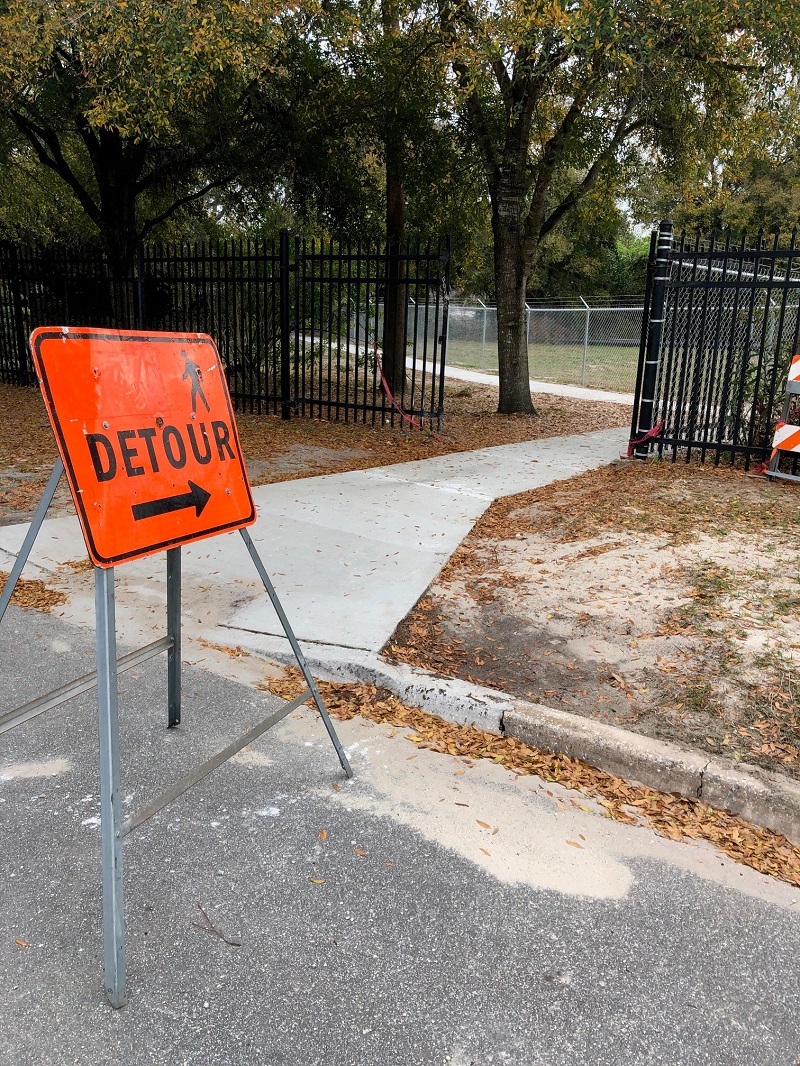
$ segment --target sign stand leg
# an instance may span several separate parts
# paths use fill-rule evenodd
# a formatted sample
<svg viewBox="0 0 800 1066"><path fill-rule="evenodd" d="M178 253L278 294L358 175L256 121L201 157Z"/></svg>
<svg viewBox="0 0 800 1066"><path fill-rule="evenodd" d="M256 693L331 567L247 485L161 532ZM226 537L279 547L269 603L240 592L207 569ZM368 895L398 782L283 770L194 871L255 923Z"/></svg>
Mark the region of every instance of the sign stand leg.
<svg viewBox="0 0 800 1066"><path fill-rule="evenodd" d="M97 626L96 644L97 664L102 854L104 969L106 995L112 1007L118 1008L126 1004L125 975L124 903L123 867L121 835L121 800L117 676L114 585L114 568L95 567L95 603Z"/></svg>
<svg viewBox="0 0 800 1066"><path fill-rule="evenodd" d="M12 596L21 573L26 563L45 518L46 514L64 470L63 462L60 456L56 461L44 493L29 527L21 548L0 598L0 620L2 620Z"/></svg>
<svg viewBox="0 0 800 1066"><path fill-rule="evenodd" d="M168 651L168 728L176 727L181 722L181 548L167 549L167 635L171 642Z"/></svg>
<svg viewBox="0 0 800 1066"><path fill-rule="evenodd" d="M246 529L241 527L240 533L257 570L292 648L294 654L339 759L340 763L348 778L353 777L353 772L324 704L289 622L261 559Z"/></svg>

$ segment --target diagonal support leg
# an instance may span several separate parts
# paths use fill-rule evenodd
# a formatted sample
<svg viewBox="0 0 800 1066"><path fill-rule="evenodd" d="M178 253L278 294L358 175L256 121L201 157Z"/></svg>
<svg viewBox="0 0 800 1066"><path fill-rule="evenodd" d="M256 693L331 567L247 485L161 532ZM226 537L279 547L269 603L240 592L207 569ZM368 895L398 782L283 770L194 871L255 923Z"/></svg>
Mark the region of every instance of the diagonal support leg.
<svg viewBox="0 0 800 1066"><path fill-rule="evenodd" d="M62 459L59 457L55 463L49 480L21 548L0 598L0 622L4 616L22 571L28 559L64 470Z"/></svg>
<svg viewBox="0 0 800 1066"><path fill-rule="evenodd" d="M301 650L275 590L258 553L246 529L242 528L240 534L259 574L292 648L293 652L335 749L341 765L349 779L353 776L353 772Z"/></svg>

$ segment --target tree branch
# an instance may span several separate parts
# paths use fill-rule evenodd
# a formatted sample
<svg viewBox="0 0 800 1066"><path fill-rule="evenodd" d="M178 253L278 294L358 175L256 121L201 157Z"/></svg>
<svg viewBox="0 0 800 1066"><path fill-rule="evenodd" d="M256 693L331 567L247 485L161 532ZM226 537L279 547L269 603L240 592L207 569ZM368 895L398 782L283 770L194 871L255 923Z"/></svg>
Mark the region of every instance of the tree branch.
<svg viewBox="0 0 800 1066"><path fill-rule="evenodd" d="M557 206L543 222L534 238L537 243L551 232L569 210L573 208L581 199L587 195L596 184L602 172L604 164L613 156L617 149L632 133L646 125L646 119L641 119L625 125L633 105L629 105L614 134L605 149L593 162L583 179ZM526 231L526 245L528 236Z"/></svg>
<svg viewBox="0 0 800 1066"><path fill-rule="evenodd" d="M490 185L495 178L499 170L499 162L489 126L480 98L474 90L468 90L465 102L468 119L483 159ZM468 85L468 73L464 64L459 61L454 61L452 65L459 81L459 85L465 89Z"/></svg>
<svg viewBox="0 0 800 1066"><path fill-rule="evenodd" d="M82 112L76 111L74 116L75 124L79 136L83 142L89 157L95 177L101 190L101 202L102 200L102 188L108 185L102 164L102 149L99 139Z"/></svg>
<svg viewBox="0 0 800 1066"><path fill-rule="evenodd" d="M468 120L478 144L485 165L490 187L499 172L499 161L485 112L478 94L470 85L469 73L465 63L458 59L452 59L451 64L460 88L466 91L466 108ZM455 25L457 15L449 0L439 0L438 5L440 26L445 39L452 45L457 45L458 35ZM471 9L467 0L456 0L458 15L465 24L475 26L475 16Z"/></svg>
<svg viewBox="0 0 800 1066"><path fill-rule="evenodd" d="M590 76L576 93L560 125L543 148L525 227L525 243L535 248L545 216L547 195L561 153L572 131L581 117L593 80Z"/></svg>
<svg viewBox="0 0 800 1066"><path fill-rule="evenodd" d="M138 239L142 239L158 225L167 219L178 209L200 198L214 188L218 188L232 181L237 176L234 170L222 177L209 182L201 188L174 201L171 206L157 216L147 221L141 228L138 234Z"/></svg>
<svg viewBox="0 0 800 1066"><path fill-rule="evenodd" d="M68 186L92 222L100 228L101 222L101 214L100 209L79 180L63 155L57 135L52 131L41 126L18 111L12 110L10 114L15 126L31 145L39 161L58 175Z"/></svg>
<svg viewBox="0 0 800 1066"><path fill-rule="evenodd" d="M490 61L490 64L502 96L507 117L511 115L513 108L513 85L512 80L502 59L498 58Z"/></svg>

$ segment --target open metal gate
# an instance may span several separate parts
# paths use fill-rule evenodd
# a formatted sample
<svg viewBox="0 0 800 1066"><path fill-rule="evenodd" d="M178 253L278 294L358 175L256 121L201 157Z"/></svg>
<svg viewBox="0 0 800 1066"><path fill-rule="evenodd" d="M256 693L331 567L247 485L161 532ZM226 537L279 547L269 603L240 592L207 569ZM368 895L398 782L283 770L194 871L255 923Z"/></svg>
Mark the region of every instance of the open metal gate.
<svg viewBox="0 0 800 1066"><path fill-rule="evenodd" d="M737 241L730 232L709 237L674 235L672 224L664 221L652 236L645 309L631 433L634 455L644 459L654 448L658 454L676 458L733 462L742 459L746 466L769 458L775 423L780 415L788 366L797 347L800 324L800 250L795 229L785 241L777 234L759 233L749 242L745 233Z"/></svg>

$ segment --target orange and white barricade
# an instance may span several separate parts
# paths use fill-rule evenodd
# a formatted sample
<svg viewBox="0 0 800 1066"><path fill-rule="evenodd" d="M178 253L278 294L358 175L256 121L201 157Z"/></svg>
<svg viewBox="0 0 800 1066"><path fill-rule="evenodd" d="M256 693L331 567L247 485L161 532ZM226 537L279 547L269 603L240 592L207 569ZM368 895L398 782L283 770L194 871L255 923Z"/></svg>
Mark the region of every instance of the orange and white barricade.
<svg viewBox="0 0 800 1066"><path fill-rule="evenodd" d="M773 440L773 455L775 451L800 453L800 427L782 422L777 423L776 429Z"/></svg>
<svg viewBox="0 0 800 1066"><path fill-rule="evenodd" d="M786 421L790 413L791 397L800 394L800 353L794 355L788 372L786 391L782 419L777 423L772 443L773 448L766 472L771 476L800 481L798 475L782 474L778 472L778 467L781 453L789 453L800 454L800 426L794 425Z"/></svg>

